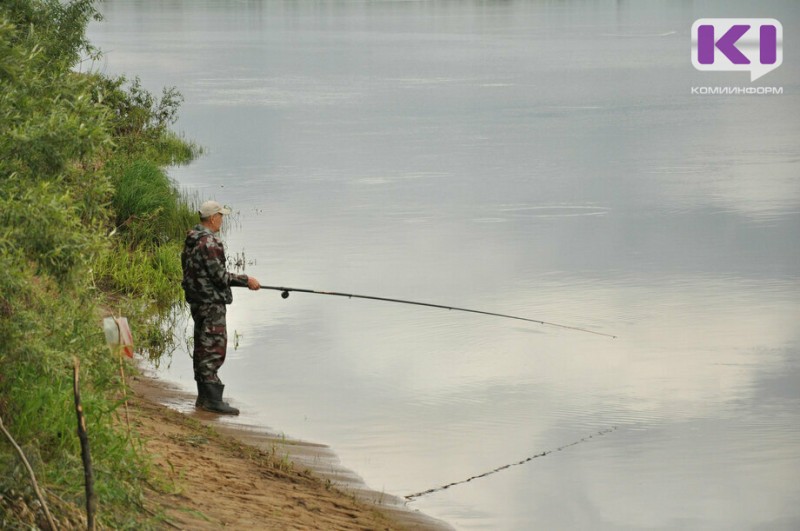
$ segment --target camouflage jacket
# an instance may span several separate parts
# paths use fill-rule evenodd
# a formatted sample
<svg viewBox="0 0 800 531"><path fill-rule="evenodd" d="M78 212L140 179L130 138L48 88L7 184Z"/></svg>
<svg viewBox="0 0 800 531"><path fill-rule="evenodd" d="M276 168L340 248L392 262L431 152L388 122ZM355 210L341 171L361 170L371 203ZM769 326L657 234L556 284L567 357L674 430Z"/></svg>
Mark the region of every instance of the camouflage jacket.
<svg viewBox="0 0 800 531"><path fill-rule="evenodd" d="M181 258L183 273L182 286L184 290L186 301L190 303L203 303L230 304L232 300L231 286L247 286L248 276L230 273L226 270L226 259L223 243L212 231L200 223L188 232Z"/></svg>

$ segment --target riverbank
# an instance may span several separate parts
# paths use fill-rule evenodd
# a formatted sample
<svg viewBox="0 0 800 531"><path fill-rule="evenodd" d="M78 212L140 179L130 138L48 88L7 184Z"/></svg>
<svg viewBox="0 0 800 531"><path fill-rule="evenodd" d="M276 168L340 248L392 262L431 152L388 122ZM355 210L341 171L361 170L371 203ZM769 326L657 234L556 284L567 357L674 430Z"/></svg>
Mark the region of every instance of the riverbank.
<svg viewBox="0 0 800 531"><path fill-rule="evenodd" d="M144 449L151 456L158 480L146 492L145 509L166 528L191 529L257 529L432 530L451 529L447 525L405 507L401 499L368 489L355 474L341 467L332 451L323 445L288 439L252 426L218 422L219 416L192 408L194 397L148 375L133 377L130 383L133 394L129 399L130 424L142 436Z"/></svg>

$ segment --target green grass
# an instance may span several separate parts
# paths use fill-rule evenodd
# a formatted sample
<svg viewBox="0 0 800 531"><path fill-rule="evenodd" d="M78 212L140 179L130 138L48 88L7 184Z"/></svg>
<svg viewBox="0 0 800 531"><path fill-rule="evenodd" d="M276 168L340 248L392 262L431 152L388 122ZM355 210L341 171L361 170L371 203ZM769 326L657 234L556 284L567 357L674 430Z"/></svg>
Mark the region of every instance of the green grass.
<svg viewBox="0 0 800 531"><path fill-rule="evenodd" d="M134 296L145 302L151 303L163 310L182 298L181 282L180 245L175 242L159 246L153 249L146 247L137 247L131 248L127 242L119 241L102 254L94 264L93 272L99 288L116 298Z"/></svg>
<svg viewBox="0 0 800 531"><path fill-rule="evenodd" d="M135 245L150 244L161 244L177 241L182 242L188 229L197 223L197 210L182 198L175 185L161 168L149 160L136 160L127 166L114 181L114 191L112 207L116 215L116 230L124 234L129 242Z"/></svg>

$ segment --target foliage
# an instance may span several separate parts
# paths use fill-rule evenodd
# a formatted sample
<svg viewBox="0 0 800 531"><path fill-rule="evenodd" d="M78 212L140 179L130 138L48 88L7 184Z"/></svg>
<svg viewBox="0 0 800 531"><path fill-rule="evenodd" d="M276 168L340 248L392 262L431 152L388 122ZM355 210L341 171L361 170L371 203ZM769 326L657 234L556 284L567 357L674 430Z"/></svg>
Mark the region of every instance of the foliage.
<svg viewBox="0 0 800 531"><path fill-rule="evenodd" d="M103 505L108 508L139 503L141 494L139 480L146 471L145 461L128 442L125 432L114 428L118 423L116 412L122 389L118 374L117 360L105 346L93 303L87 290L66 290L55 282L19 267L11 253L0 254L0 264L15 273L10 280L2 285L5 318L0 319L0 335L4 342L4 354L0 359L3 418L35 464L38 482L59 490L62 498L80 506L83 494L80 451L75 432L75 415L72 402L72 380L71 363L73 355L81 359L82 399L89 429L98 492L103 491ZM13 489L23 495L31 495L29 483L13 454L2 452L0 458L0 493ZM14 289L14 296L6 296Z"/></svg>
<svg viewBox="0 0 800 531"><path fill-rule="evenodd" d="M152 305L157 308L167 308L182 296L180 284L182 274L179 256L181 248L176 242L159 246L153 250L142 247L129 248L127 244L120 242L117 247L112 247L102 254L94 264L93 272L97 281L97 287L119 299L127 297L135 297Z"/></svg>
<svg viewBox="0 0 800 531"><path fill-rule="evenodd" d="M90 20L102 19L94 6L94 0L73 0L66 2L59 0L3 0L1 16L21 31L15 32L13 42L31 50L44 50L41 59L56 70L66 70L76 63L83 54L96 55L97 51L91 45L85 35L85 27Z"/></svg>
<svg viewBox="0 0 800 531"><path fill-rule="evenodd" d="M78 209L69 192L62 192L55 181L26 182L22 177L16 175L6 180L0 193L0 223L5 229L2 239L20 251L35 268L36 275L49 275L62 282L68 282L86 266L90 258L100 250L102 244L100 239L84 229Z"/></svg>
<svg viewBox="0 0 800 531"><path fill-rule="evenodd" d="M176 121L178 108L183 99L174 87L163 89L163 95L160 100L142 87L139 77L133 79L127 91L121 88L127 80L124 76L115 78L99 78L105 86L104 97L106 104L115 110L114 117L112 122L116 136L157 136L167 130L167 127Z"/></svg>
<svg viewBox="0 0 800 531"><path fill-rule="evenodd" d="M126 167L122 173L115 180L116 192L113 199L113 205L116 216L116 224L119 229L125 232L129 241L135 244L158 244L176 240L182 242L188 228L197 222L197 213L185 204L180 202L181 198L174 185L162 169L148 160L137 160Z"/></svg>
<svg viewBox="0 0 800 531"><path fill-rule="evenodd" d="M117 357L108 352L99 322L101 314L125 305L134 330L155 357L169 344L159 309L168 309L180 300L178 251L183 232L194 222L194 215L161 166L189 162L200 150L171 132L182 97L173 87L156 98L134 82L71 70L83 58L97 56L84 34L87 21L99 18L92 0L1 0L0 5L0 271L0 415L33 464L38 479L55 498L63 522L82 504L83 474L75 428L71 386L73 355L81 360L81 390L88 423L103 526L141 527L139 505L148 462L120 424L117 412L122 391ZM33 495L16 458L8 446L0 442L0 528L28 528L39 525L34 517L19 509Z"/></svg>
<svg viewBox="0 0 800 531"><path fill-rule="evenodd" d="M50 178L64 171L68 162L87 162L97 148L110 140L102 118L108 110L94 102L87 91L88 80L73 73L69 67L84 53L93 52L84 35L84 26L96 13L90 0L77 0L64 4L57 0L6 0L0 7L0 47L4 52L0 57L0 121L5 126L0 144L0 177L19 172L39 178Z"/></svg>
<svg viewBox="0 0 800 531"><path fill-rule="evenodd" d="M176 121L179 108L184 99L175 87L164 88L160 99L142 87L138 76L129 82L124 76L110 78L94 74L89 77L94 84L92 92L94 100L108 108L111 113L110 123L115 140L118 145L118 154L130 157L142 156L160 165L188 163L202 152L199 147L176 136L169 128Z"/></svg>

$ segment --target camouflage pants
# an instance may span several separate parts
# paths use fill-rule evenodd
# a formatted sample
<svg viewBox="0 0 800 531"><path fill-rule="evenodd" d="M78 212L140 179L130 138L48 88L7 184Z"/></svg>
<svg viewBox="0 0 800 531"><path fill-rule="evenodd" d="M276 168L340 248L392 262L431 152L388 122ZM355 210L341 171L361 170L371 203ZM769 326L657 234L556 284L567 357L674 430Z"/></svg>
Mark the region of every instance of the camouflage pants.
<svg viewBox="0 0 800 531"><path fill-rule="evenodd" d="M217 372L225 361L227 342L226 319L226 304L190 304L191 313L194 321L194 339L193 364L195 380L199 382L220 382Z"/></svg>

